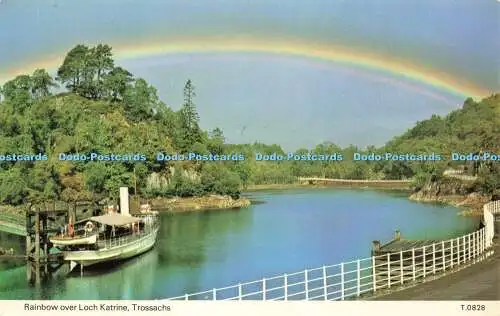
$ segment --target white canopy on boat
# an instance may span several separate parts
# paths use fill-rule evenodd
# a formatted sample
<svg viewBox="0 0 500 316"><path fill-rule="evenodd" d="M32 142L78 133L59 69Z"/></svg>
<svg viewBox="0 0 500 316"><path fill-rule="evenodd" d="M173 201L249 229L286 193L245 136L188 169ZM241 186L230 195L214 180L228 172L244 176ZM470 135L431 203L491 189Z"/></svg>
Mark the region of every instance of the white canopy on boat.
<svg viewBox="0 0 500 316"><path fill-rule="evenodd" d="M142 221L142 219L140 218L113 213L112 214L108 214L100 216L91 217L90 220L106 225L113 226L122 226Z"/></svg>

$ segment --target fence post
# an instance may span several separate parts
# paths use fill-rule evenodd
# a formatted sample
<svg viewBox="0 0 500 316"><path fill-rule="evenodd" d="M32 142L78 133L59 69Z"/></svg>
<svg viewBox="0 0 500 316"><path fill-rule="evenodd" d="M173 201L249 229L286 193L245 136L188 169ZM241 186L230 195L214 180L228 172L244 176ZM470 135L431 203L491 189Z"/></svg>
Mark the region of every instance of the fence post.
<svg viewBox="0 0 500 316"><path fill-rule="evenodd" d="M454 254L453 249L454 245L453 243L453 239L451 239L450 242L450 267L453 268L454 264L453 260Z"/></svg>
<svg viewBox="0 0 500 316"><path fill-rule="evenodd" d="M467 245L468 251L467 255L468 257L469 262L471 259L471 251L472 253L471 244L471 234L469 234L468 237L468 247Z"/></svg>
<svg viewBox="0 0 500 316"><path fill-rule="evenodd" d="M480 242L479 251L481 255L483 252L483 236L484 228L479 231L479 244Z"/></svg>
<svg viewBox="0 0 500 316"><path fill-rule="evenodd" d="M266 299L266 280L264 277L262 280L262 291L263 301L267 300Z"/></svg>
<svg viewBox="0 0 500 316"><path fill-rule="evenodd" d="M328 295L327 286L327 275L326 266L323 266L323 278L324 294L324 300L327 300L327 293Z"/></svg>
<svg viewBox="0 0 500 316"><path fill-rule="evenodd" d="M359 258L357 261L357 294L358 298L360 296L361 288L360 289L361 285L360 283L361 277L360 273L361 269L361 266Z"/></svg>
<svg viewBox="0 0 500 316"><path fill-rule="evenodd" d="M479 254L481 255L483 252L483 232L484 231L480 230L478 235L477 236L479 240Z"/></svg>
<svg viewBox="0 0 500 316"><path fill-rule="evenodd" d="M463 248L463 258L462 263L465 263L466 259L466 246L465 237L466 239L465 234L462 238Z"/></svg>
<svg viewBox="0 0 500 316"><path fill-rule="evenodd" d="M472 242L474 245L474 253L473 251L472 256L475 260L477 256L477 240L476 235L477 235L475 231L473 236L472 234Z"/></svg>
<svg viewBox="0 0 500 316"><path fill-rule="evenodd" d="M436 256L435 243L432 244L433 260L432 262L433 266L433 274L437 273L436 272Z"/></svg>
<svg viewBox="0 0 500 316"><path fill-rule="evenodd" d="M372 256L372 283L373 292L375 293L377 288L376 283L376 263L375 256Z"/></svg>
<svg viewBox="0 0 500 316"><path fill-rule="evenodd" d="M423 273L423 278L427 277L426 276L426 254L425 252L426 246L423 246Z"/></svg>
<svg viewBox="0 0 500 316"><path fill-rule="evenodd" d="M442 259L443 267L442 271L445 271L446 269L446 263L445 259L446 261L445 248L445 243L446 242L442 241Z"/></svg>
<svg viewBox="0 0 500 316"><path fill-rule="evenodd" d="M288 284L287 275L285 272L284 277L284 300L287 301L288 291Z"/></svg>
<svg viewBox="0 0 500 316"><path fill-rule="evenodd" d="M416 275L415 258L415 248L412 248L412 277L414 282L416 279Z"/></svg>
<svg viewBox="0 0 500 316"><path fill-rule="evenodd" d="M304 277L305 293L305 299L307 300L309 299L309 295L308 291L309 293L308 280L308 272L307 268L304 272Z"/></svg>
<svg viewBox="0 0 500 316"><path fill-rule="evenodd" d="M485 237L484 239L485 233L485 229L483 228L481 232L481 253L484 254L485 248Z"/></svg>
<svg viewBox="0 0 500 316"><path fill-rule="evenodd" d="M216 300L216 288L213 288L213 300Z"/></svg>
<svg viewBox="0 0 500 316"><path fill-rule="evenodd" d="M483 230L480 230L479 233L479 253L482 254L483 254Z"/></svg>
<svg viewBox="0 0 500 316"><path fill-rule="evenodd" d="M477 232L474 232L474 237L473 235L474 241L474 259L476 259L477 255Z"/></svg>
<svg viewBox="0 0 500 316"><path fill-rule="evenodd" d="M477 231L475 234L475 243L476 247L475 245L476 250L475 255L476 259L479 256L480 252L480 240L479 235L480 237L480 231Z"/></svg>
<svg viewBox="0 0 500 316"><path fill-rule="evenodd" d="M403 262L403 252L401 249L400 254L400 274L401 272L400 279L401 279L400 281L402 285L404 283L404 279Z"/></svg>
<svg viewBox="0 0 500 316"><path fill-rule="evenodd" d="M238 297L241 302L242 299L242 286L240 282L238 285Z"/></svg>
<svg viewBox="0 0 500 316"><path fill-rule="evenodd" d="M390 288L391 284L391 273L390 268L391 270L390 263L391 258L390 253L387 253L387 265L388 279L387 277L388 281L388 288Z"/></svg>
<svg viewBox="0 0 500 316"><path fill-rule="evenodd" d="M344 264L342 261L341 266L341 300L344 300L344 292L345 288L344 281Z"/></svg>

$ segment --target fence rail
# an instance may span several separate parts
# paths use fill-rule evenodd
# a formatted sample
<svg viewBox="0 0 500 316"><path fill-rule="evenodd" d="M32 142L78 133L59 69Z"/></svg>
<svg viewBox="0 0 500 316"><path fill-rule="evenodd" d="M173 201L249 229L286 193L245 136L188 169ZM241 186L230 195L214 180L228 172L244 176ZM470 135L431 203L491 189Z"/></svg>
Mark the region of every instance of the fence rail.
<svg viewBox="0 0 500 316"><path fill-rule="evenodd" d="M500 200L484 205L485 227L481 229L466 235L425 246L356 260L267 278L250 282L169 298L168 300L304 300L346 300L355 299L366 294L374 294L378 291L390 289L394 287L418 281L437 274L455 269L460 266L476 262L483 259L490 254L489 250L493 238L490 217L500 213Z"/></svg>

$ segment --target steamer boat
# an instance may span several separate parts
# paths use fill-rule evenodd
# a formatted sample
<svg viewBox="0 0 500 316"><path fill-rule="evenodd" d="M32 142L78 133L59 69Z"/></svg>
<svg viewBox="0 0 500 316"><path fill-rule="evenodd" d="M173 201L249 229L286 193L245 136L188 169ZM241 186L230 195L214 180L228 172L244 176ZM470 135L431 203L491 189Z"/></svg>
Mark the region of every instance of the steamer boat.
<svg viewBox="0 0 500 316"><path fill-rule="evenodd" d="M122 260L136 256L146 252L154 246L159 228L159 217L157 212L151 211L150 206L141 206L141 213L132 215L128 211L128 190L127 192L127 203L122 206L121 213L117 213L112 210L104 215L91 217L82 222L72 223L71 219L61 234L51 237L50 240L54 245L62 251L64 260L70 262L70 270L73 270L75 266L80 265L81 268L104 262Z"/></svg>

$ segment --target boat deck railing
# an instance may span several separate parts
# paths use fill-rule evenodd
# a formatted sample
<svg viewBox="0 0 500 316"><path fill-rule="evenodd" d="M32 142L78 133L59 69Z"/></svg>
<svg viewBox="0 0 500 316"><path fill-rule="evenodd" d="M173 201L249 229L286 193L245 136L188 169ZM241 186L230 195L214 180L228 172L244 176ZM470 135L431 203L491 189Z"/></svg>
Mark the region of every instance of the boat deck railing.
<svg viewBox="0 0 500 316"><path fill-rule="evenodd" d="M98 236L98 240L97 243L99 248L105 248L107 249L121 246L143 238L151 235L156 232L159 227L159 223L157 220L153 220L150 224L146 224L143 230L133 233L127 233L119 235L115 235L114 237L108 238L103 238L102 236Z"/></svg>

